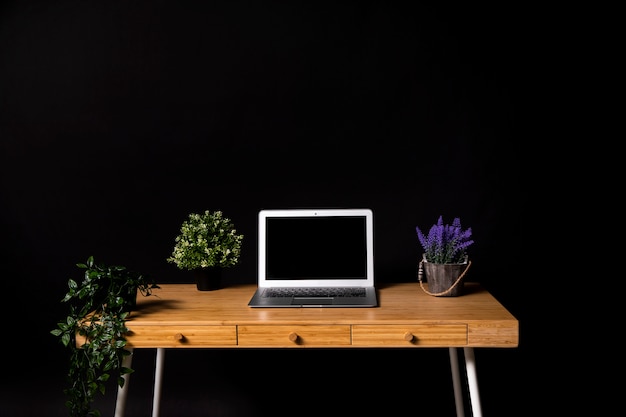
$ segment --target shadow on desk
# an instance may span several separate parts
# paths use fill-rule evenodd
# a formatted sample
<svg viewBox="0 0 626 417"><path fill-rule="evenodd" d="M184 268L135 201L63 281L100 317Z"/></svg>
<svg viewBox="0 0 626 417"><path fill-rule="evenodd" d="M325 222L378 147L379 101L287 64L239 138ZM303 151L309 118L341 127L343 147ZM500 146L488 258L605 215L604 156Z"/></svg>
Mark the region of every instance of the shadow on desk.
<svg viewBox="0 0 626 417"><path fill-rule="evenodd" d="M135 319L140 318L144 315L156 312L161 310L166 309L176 308L181 302L174 300L165 300L161 299L157 296L149 296L139 304L136 309L132 311L130 315L130 319Z"/></svg>
<svg viewBox="0 0 626 417"><path fill-rule="evenodd" d="M483 292L486 290L478 283L466 282L463 288L463 294L458 297L462 297L464 295L470 295L476 293ZM381 282L376 285L377 289L381 290L386 288L390 288L396 286L401 285L401 283L391 283ZM457 297L433 296L431 296L437 298L459 298ZM427 291L428 287L427 282L424 282L424 287ZM419 287L415 289L421 293L423 290Z"/></svg>

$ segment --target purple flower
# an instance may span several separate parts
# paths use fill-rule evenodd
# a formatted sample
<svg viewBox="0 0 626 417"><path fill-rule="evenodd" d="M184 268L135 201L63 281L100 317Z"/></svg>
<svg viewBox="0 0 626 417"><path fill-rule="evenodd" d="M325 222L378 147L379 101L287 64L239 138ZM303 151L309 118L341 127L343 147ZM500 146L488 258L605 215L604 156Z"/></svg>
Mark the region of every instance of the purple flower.
<svg viewBox="0 0 626 417"><path fill-rule="evenodd" d="M462 229L460 218L454 218L452 224L443 224L443 216L439 216L437 223L429 229L428 235L424 235L420 228L416 227L417 236L420 243L425 252L426 261L434 263L463 263L467 255L467 248L475 242L471 238L472 232L471 228Z"/></svg>

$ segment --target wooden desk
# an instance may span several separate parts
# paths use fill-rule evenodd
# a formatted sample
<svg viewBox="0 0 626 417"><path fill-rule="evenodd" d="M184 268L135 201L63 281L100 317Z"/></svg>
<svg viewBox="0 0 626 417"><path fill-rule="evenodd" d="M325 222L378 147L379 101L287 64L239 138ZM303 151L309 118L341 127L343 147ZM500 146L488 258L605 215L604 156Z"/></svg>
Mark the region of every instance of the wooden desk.
<svg viewBox="0 0 626 417"><path fill-rule="evenodd" d="M458 297L435 297L425 294L417 283L382 284L379 288L379 308L249 308L247 304L256 287L252 285L231 286L215 291L198 291L194 284L161 284L151 297L138 296L138 304L127 323L129 330L127 337L129 350L154 347L157 351L152 417L158 417L165 349L204 348L387 348L449 348L452 369L457 415L464 416L461 385L457 359L457 348L463 348L473 415L477 417L482 414L476 378L473 347L513 348L518 346L519 330L517 319L500 304L491 294L475 283L465 283L465 295ZM115 417L123 417L127 388L120 388L118 392ZM131 366L131 354L124 366Z"/></svg>

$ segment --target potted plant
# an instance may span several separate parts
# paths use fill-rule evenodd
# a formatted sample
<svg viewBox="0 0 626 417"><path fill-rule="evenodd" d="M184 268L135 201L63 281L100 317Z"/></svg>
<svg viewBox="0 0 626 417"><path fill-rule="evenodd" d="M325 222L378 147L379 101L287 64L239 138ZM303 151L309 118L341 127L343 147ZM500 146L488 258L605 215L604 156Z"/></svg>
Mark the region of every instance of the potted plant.
<svg viewBox="0 0 626 417"><path fill-rule="evenodd" d="M101 416L99 410L91 408L98 391L104 395L107 381L114 377L118 386L123 387L125 381L124 376L134 371L123 365L123 359L132 353L126 347L125 335L128 330L125 325L126 319L135 307L137 294L148 296L152 295L152 290L160 287L150 278L121 266L97 265L91 255L85 263L80 263L76 266L85 271L81 282L70 278L67 284L69 288L61 302L69 303L70 310L69 315L57 324L56 328L51 331L70 352L68 376L68 387L63 390L68 397L66 405L69 410L70 417Z"/></svg>
<svg viewBox="0 0 626 417"><path fill-rule="evenodd" d="M471 228L462 229L460 218L454 218L452 224L444 224L442 215L429 230L427 235L422 232L419 227L416 227L417 237L424 251L419 264L418 279L423 290L431 295L440 296L457 296L463 294L463 279L472 262L468 260L467 248L473 244ZM422 282L423 270L425 266L426 278L429 285L429 290L425 289Z"/></svg>
<svg viewBox="0 0 626 417"><path fill-rule="evenodd" d="M181 225L180 232L176 237L173 251L166 261L176 264L179 269L194 271L198 291L219 289L221 285L220 279L223 268L234 266L239 262L243 238L243 234L238 234L231 220L223 216L222 210L212 211L207 210L200 214L192 212Z"/></svg>

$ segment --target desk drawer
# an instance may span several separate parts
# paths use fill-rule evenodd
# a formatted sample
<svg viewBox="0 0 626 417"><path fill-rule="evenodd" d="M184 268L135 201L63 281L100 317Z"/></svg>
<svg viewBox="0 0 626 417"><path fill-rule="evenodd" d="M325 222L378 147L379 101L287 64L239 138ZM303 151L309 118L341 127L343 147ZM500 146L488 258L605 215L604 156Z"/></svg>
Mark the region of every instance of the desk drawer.
<svg viewBox="0 0 626 417"><path fill-rule="evenodd" d="M130 331L127 337L128 345L132 347L161 347L165 348L180 347L199 347L212 346L212 347L221 346L228 347L237 345L237 331L236 326L225 326L218 325L214 326L130 326Z"/></svg>
<svg viewBox="0 0 626 417"><path fill-rule="evenodd" d="M467 345L467 326L464 324L456 325L353 325L352 336L352 344L355 346L373 346L371 347L384 346L427 346L432 347L439 346L446 347Z"/></svg>
<svg viewBox="0 0 626 417"><path fill-rule="evenodd" d="M302 347L306 346L310 347L321 346L348 346L351 344L350 329L350 325L248 325L238 327L238 345L243 346L274 347Z"/></svg>

